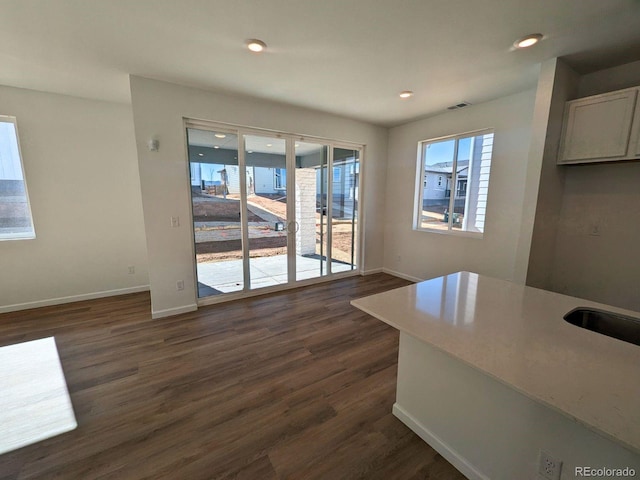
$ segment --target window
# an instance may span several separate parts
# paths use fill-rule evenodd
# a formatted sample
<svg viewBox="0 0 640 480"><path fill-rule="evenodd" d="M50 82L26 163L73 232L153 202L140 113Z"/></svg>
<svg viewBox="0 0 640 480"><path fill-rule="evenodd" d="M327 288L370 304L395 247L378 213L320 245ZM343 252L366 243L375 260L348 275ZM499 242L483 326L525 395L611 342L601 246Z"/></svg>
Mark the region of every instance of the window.
<svg viewBox="0 0 640 480"><path fill-rule="evenodd" d="M0 116L0 240L6 240L36 238L32 219L20 151L16 121L15 117Z"/></svg>
<svg viewBox="0 0 640 480"><path fill-rule="evenodd" d="M424 141L419 144L419 160L420 178L424 178L424 185L416 194L415 217L414 227L418 230L430 231L443 233L462 232L466 235L482 236L484 229L494 132L489 130Z"/></svg>
<svg viewBox="0 0 640 480"><path fill-rule="evenodd" d="M274 168L274 190L282 190L286 189L286 169L282 168Z"/></svg>

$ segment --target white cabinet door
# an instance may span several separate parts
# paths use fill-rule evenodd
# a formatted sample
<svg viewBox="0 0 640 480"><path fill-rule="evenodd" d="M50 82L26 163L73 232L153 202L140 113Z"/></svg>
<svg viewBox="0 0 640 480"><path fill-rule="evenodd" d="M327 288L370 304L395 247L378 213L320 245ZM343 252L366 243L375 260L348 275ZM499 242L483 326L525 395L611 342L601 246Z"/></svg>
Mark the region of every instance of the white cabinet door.
<svg viewBox="0 0 640 480"><path fill-rule="evenodd" d="M558 163L579 163L583 161L594 161L617 160L627 157L632 121L637 93L638 89L629 89L567 102L561 151Z"/></svg>

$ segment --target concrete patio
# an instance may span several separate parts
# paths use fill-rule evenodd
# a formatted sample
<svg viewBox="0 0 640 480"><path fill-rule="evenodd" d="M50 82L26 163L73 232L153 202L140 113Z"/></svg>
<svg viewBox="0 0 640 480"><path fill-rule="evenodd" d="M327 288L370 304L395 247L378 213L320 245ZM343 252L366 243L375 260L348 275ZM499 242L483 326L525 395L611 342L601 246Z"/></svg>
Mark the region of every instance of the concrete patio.
<svg viewBox="0 0 640 480"><path fill-rule="evenodd" d="M231 260L222 262L211 262L197 264L197 270L199 297L202 297L240 291L243 289L243 260ZM250 258L250 272L252 289L260 288L287 283L287 255L277 255L268 257ZM296 280L302 280L321 277L321 262L320 258L301 256L296 256ZM332 273L344 272L352 270L351 265L333 260L332 265ZM326 261L322 261L322 267L326 271Z"/></svg>

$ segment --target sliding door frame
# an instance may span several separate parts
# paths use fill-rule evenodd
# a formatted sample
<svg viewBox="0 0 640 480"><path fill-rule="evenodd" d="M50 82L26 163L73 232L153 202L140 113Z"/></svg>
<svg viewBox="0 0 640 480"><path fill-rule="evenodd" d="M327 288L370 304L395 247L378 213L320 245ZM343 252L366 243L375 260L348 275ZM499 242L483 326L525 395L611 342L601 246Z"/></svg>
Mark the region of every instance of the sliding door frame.
<svg viewBox="0 0 640 480"><path fill-rule="evenodd" d="M198 298L198 288L195 289L195 300L198 306L210 305L334 280L362 274L364 255L364 219L361 208L364 191L362 187L366 167L364 163L365 146L351 142L245 126L184 117L183 123L186 157L186 170L190 170L189 151L187 128L228 133L237 136L238 165L240 178L241 229L243 262L243 290L224 294ZM245 135L253 135L280 138L286 140L287 192L287 246L288 276L286 284L251 290L251 283L249 252L249 237L247 213ZM326 275L306 280L296 281L295 229L288 228L295 220L295 166L295 141L324 144L328 147L327 178L327 230ZM336 148L358 151L359 174L358 185L356 238L353 242L357 247L355 269L333 274L331 270L332 256L332 201L333 189L332 180L334 152ZM197 279L193 211L190 207L189 223L192 242L192 261L194 284L198 286ZM187 198L191 203L191 192Z"/></svg>

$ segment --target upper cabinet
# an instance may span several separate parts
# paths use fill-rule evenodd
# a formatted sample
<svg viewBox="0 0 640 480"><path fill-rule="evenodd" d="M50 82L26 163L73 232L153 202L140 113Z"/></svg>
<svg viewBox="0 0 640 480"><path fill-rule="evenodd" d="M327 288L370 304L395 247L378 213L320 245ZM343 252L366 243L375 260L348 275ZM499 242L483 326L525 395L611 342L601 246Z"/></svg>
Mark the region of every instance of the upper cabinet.
<svg viewBox="0 0 640 480"><path fill-rule="evenodd" d="M588 163L595 162L627 160L640 158L640 106L637 106L639 88L633 88L579 99L567 102L565 109L562 138L558 160L558 164Z"/></svg>

